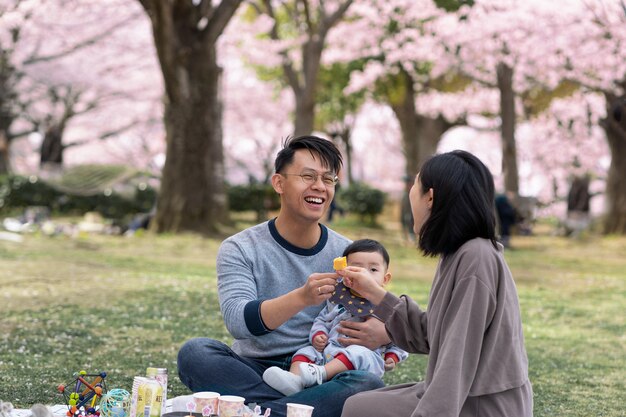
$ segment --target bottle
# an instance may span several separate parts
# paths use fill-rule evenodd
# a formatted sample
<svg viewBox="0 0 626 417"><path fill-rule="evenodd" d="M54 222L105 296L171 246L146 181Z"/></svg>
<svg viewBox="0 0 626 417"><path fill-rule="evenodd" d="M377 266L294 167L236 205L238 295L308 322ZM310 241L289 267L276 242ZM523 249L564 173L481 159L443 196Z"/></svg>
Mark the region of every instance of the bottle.
<svg viewBox="0 0 626 417"><path fill-rule="evenodd" d="M162 394L161 411L160 415L163 415L165 413L167 397L167 392L168 376L167 369L165 368L148 367L146 371L146 377L155 379L160 385Z"/></svg>
<svg viewBox="0 0 626 417"><path fill-rule="evenodd" d="M149 387L146 387L146 407L148 404L148 391L150 394L150 404L149 417L161 417L161 413L163 408L163 391L161 386L159 382L153 379L149 383Z"/></svg>

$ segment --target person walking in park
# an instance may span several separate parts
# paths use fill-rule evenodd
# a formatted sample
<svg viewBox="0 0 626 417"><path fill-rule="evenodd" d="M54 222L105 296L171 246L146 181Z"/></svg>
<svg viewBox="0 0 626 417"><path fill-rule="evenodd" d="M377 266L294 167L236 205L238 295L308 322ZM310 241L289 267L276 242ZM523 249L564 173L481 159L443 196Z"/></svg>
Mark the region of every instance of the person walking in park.
<svg viewBox="0 0 626 417"><path fill-rule="evenodd" d="M496 212L498 216L498 221L500 232L500 241L505 248L510 248L511 233L511 229L516 223L519 217L517 211L513 205L512 202L514 198L514 194L510 192L506 192L501 194L496 194L495 201Z"/></svg>
<svg viewBox="0 0 626 417"><path fill-rule="evenodd" d="M402 228L403 235L405 240L412 245L416 244L415 239L416 239L413 225L414 225L413 217L411 209L410 202L409 193L413 183L412 177L406 176L403 179L405 190L404 188L403 195L401 200L400 213L400 220Z"/></svg>
<svg viewBox="0 0 626 417"><path fill-rule="evenodd" d="M524 342L517 291L510 271L503 257L503 246L496 241L493 178L486 166L476 157L464 151L455 151L431 157L424 165L415 180L410 195L419 247L426 256L440 256L429 297L428 311L424 311L408 295L398 297L388 292L367 275L350 267L338 272L344 279L345 284L376 305L374 313L383 320L392 342L409 352L429 354L425 378L423 382L392 386L353 396L346 401L341 417L392 416L502 417L506 416L529 417L533 416L533 392L528 376L528 363Z"/></svg>
<svg viewBox="0 0 626 417"><path fill-rule="evenodd" d="M223 241L217 256L218 297L225 325L235 340L231 348L222 342L207 338L192 338L182 346L178 354L178 369L181 382L194 392L211 391L244 397L247 403L256 403L265 409L271 408L273 416L286 416L286 403L299 403L314 406L314 417L338 417L347 398L357 392L379 388L384 385L379 376L363 371L349 371L341 373L326 383L286 397L265 383L262 377L264 371L274 365L288 370L294 352L308 344L308 335L313 322L334 290L337 276L333 269L333 259L341 254L351 241L320 223L334 195L337 176L342 164L341 154L332 142L313 136L302 136L285 142L275 161L275 172L271 179L272 187L280 195L281 207L276 218L249 228ZM345 335L342 341L345 345L357 344L373 348L390 342L382 322L373 317L363 322L343 322L339 332Z"/></svg>
<svg viewBox="0 0 626 417"><path fill-rule="evenodd" d="M337 194L340 188L340 184L338 181L335 187L335 195L330 204L328 211L327 218L327 222L331 224L335 216L335 213L338 212L340 216L344 216L345 212L344 208L340 206L339 202L337 200Z"/></svg>
<svg viewBox="0 0 626 417"><path fill-rule="evenodd" d="M343 346L339 341L341 337L337 330L342 320L363 321L367 309L360 308L364 312L359 312L356 300L364 300L358 296L351 297L348 291L343 292L344 286L338 284L336 291L315 320L310 332L311 345L301 348L294 354L289 371L276 366L268 368L263 375L264 381L277 390L289 396L308 387L321 384L332 378L339 373L355 369L367 371L382 377L386 371L394 370L396 364L408 358L408 353L390 343L375 349L369 349L360 345ZM360 239L349 245L341 255L346 258L347 265L358 268L364 273L370 275L382 288L390 282L392 274L388 271L390 258L387 250L377 241L370 239Z"/></svg>

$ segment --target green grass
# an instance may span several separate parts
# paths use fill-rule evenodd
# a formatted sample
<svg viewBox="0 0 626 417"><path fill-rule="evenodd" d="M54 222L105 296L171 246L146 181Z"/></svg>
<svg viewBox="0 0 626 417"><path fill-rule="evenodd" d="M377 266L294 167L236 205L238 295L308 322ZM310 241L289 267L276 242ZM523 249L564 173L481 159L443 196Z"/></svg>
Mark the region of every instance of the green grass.
<svg viewBox="0 0 626 417"><path fill-rule="evenodd" d="M220 241L192 236L154 236L145 234L129 238L109 236L51 237L28 235L22 244L0 241L0 400L13 402L17 408L28 408L35 403L58 404L64 400L56 391L57 384L71 382L73 373L82 369L91 372L107 371L107 387L130 389L133 376L144 374L147 366L167 367L170 373L169 397L189 393L176 377L176 354L180 345L190 337L209 336L230 343L231 339L223 326L217 302L215 256ZM530 369L535 395L535 416L624 416L626 393L626 238L588 236L583 240L569 240L539 230L537 236L513 238L514 249L506 254L519 290ZM351 238L370 237L381 240L391 252L392 292L409 294L422 305L426 304L436 260L424 258L402 241L398 224L390 221L377 228L361 228L353 218L338 219L335 229ZM385 377L388 384L420 380L424 376L426 357L414 356Z"/></svg>

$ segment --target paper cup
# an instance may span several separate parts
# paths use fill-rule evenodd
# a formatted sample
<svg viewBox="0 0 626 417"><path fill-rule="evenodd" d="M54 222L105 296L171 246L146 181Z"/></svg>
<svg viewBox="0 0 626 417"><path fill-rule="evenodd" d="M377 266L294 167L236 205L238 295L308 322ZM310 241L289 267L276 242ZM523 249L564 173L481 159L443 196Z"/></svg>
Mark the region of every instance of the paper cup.
<svg viewBox="0 0 626 417"><path fill-rule="evenodd" d="M202 415L217 414L218 408L218 403L220 394L216 392L210 392L206 391L204 392L197 392L193 394L193 400L195 404L195 408L194 412L204 414ZM211 411L209 413L203 412L206 407L211 407Z"/></svg>
<svg viewBox="0 0 626 417"><path fill-rule="evenodd" d="M311 417L314 407L312 406L302 404L292 403L287 403L287 417Z"/></svg>
<svg viewBox="0 0 626 417"><path fill-rule="evenodd" d="M229 395L223 395L219 397L219 417L229 417L242 416L244 408L244 403L245 399L244 397Z"/></svg>

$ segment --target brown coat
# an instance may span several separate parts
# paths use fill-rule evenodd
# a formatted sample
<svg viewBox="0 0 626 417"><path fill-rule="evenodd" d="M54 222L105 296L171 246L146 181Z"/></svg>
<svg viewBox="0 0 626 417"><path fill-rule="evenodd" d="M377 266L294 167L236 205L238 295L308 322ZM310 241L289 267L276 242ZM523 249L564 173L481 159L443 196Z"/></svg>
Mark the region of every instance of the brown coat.
<svg viewBox="0 0 626 417"><path fill-rule="evenodd" d="M425 381L419 383L394 386L358 394L348 400L344 407L342 417L384 416L403 417L479 417L532 417L532 390L528 377L528 364L524 344L517 291L510 271L504 259L501 246L496 250L489 240L474 239L465 243L457 252L441 259L431 288L428 312L421 310L417 304L407 296L397 297L388 293L374 313L385 322L388 333L394 344L412 353L428 353L429 357Z"/></svg>

